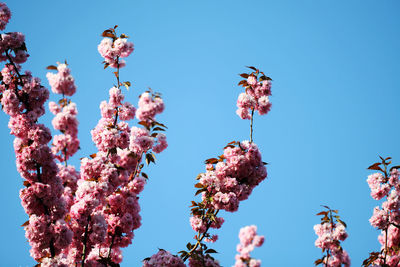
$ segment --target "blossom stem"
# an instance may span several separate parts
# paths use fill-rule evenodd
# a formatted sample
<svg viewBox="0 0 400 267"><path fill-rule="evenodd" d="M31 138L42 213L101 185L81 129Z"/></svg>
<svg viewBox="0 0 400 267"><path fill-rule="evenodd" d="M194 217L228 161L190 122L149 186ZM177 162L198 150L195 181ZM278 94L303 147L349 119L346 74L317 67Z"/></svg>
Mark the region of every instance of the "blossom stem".
<svg viewBox="0 0 400 267"><path fill-rule="evenodd" d="M201 238L199 233L198 236L197 241L194 247L189 251L187 255L184 259L185 262L187 258L197 249L199 245L201 245L202 240L204 239L208 231L211 226L212 222L210 220L207 225L206 230L205 232L201 234ZM214 215L215 217L218 214L219 210L220 209L217 209Z"/></svg>
<svg viewBox="0 0 400 267"><path fill-rule="evenodd" d="M144 153L145 152L141 152L140 157L139 155L138 161L135 168L134 172L130 173L132 174L130 175L128 180L130 181L134 179L136 177L139 167L142 157Z"/></svg>
<svg viewBox="0 0 400 267"><path fill-rule="evenodd" d="M91 216L89 214L88 219L88 221L86 226L85 229L83 244L83 252L81 264L81 267L84 267L86 257L87 249L87 241L90 221L91 220Z"/></svg>
<svg viewBox="0 0 400 267"><path fill-rule="evenodd" d="M6 50L5 53L7 58L14 68L15 71L19 79L19 82L21 86L23 86L23 82L22 77L18 70L16 65L13 61L8 52L8 50ZM19 101L22 102L25 106L27 111L30 110L29 103L23 99L21 99L20 95L18 93L18 83L17 86L15 88L15 93ZM1 36L0 35L0 40L2 40Z"/></svg>
<svg viewBox="0 0 400 267"><path fill-rule="evenodd" d="M107 259L110 259L112 247L114 243L115 237L115 232L112 237L111 243L109 247L108 256L107 254Z"/></svg>
<svg viewBox="0 0 400 267"><path fill-rule="evenodd" d="M66 168L68 166L67 161L67 147L64 147L63 151L64 157L64 162Z"/></svg>
<svg viewBox="0 0 400 267"><path fill-rule="evenodd" d="M254 109L252 109L251 116L250 131L250 143L254 142L253 141L253 121L254 113Z"/></svg>

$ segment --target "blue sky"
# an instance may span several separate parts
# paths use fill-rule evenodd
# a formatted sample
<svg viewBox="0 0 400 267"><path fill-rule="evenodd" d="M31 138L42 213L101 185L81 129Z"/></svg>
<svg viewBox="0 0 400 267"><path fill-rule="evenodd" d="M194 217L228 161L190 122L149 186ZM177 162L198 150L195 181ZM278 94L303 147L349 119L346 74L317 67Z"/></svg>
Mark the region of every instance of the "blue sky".
<svg viewBox="0 0 400 267"><path fill-rule="evenodd" d="M220 154L225 144L233 140L249 139L249 123L239 119L235 113L237 96L241 91L237 84L246 65L256 66L273 78L271 112L266 116L256 116L254 139L268 164L268 177L240 207L237 213L223 213L225 224L218 230L219 240L212 246L219 252L216 256L224 267L233 265L239 229L246 225L257 224L259 233L266 236L266 244L254 251L253 256L262 260L264 266L311 266L322 253L313 245L316 237L312 226L320 222L316 215L322 203L338 210L348 226L349 237L343 244L355 266L359 266L369 253L379 249L378 233L368 222L373 210L379 203L371 198L366 179L370 172L365 169L377 160L379 155L393 157L395 163L400 163L399 112L400 31L399 2L395 0L340 0L210 1L148 1L6 1L13 14L7 31L19 31L25 34L30 58L23 68L31 70L48 87L45 67L67 59L79 90L73 98L79 111L81 149L72 162L78 167L80 158L96 152L90 134L100 116L99 103L107 98L109 89L115 82L110 69L103 70L97 48L102 30L118 24L120 31L130 36L135 45L135 51L127 60L127 66L121 72L122 80L132 81L133 89L126 93L126 98L137 106L137 96L149 87L163 94L166 109L159 119L168 126L169 148L158 156L157 165L145 170L151 177L140 199L143 226L135 232L133 244L124 250L124 266L140 266L140 261L162 248L177 253L195 236L189 225L189 206L195 191L194 186L196 174L204 171L203 160ZM18 192L22 186L22 180L16 170L11 136L7 127L8 117L1 112L0 119L2 185L0 189L0 202L4 203L0 223L2 241L0 247L1 266L34 266L21 224L28 219L21 206ZM52 115L48 113L41 121L50 126Z"/></svg>

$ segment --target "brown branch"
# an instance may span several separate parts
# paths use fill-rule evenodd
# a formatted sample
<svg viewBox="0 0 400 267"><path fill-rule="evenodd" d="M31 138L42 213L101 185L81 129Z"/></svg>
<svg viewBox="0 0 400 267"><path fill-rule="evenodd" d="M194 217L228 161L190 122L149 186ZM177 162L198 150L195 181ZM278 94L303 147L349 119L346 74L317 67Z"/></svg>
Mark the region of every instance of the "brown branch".
<svg viewBox="0 0 400 267"><path fill-rule="evenodd" d="M81 267L84 267L85 261L87 254L86 256L87 250L87 241L89 229L88 230L91 219L91 217L89 214L88 218L88 222L85 228L84 238L83 243L83 252L81 264Z"/></svg>
<svg viewBox="0 0 400 267"><path fill-rule="evenodd" d="M209 221L207 225L206 230L205 232L201 234L201 236L200 238L200 234L198 234L197 241L195 245L188 253L185 257L184 260L185 261L190 257L193 252L197 249L199 245L201 245L202 240L204 239L210 227L211 227L212 221ZM215 217L218 214L219 210L220 209L217 209L214 215Z"/></svg>
<svg viewBox="0 0 400 267"><path fill-rule="evenodd" d="M254 142L253 141L253 122L254 112L254 108L252 108L251 116L250 131L250 143Z"/></svg>

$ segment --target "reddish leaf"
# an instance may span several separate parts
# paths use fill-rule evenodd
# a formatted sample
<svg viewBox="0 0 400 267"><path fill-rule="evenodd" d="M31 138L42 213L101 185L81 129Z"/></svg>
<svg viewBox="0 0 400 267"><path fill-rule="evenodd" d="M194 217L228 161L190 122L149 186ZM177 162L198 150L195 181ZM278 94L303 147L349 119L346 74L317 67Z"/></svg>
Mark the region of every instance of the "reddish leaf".
<svg viewBox="0 0 400 267"><path fill-rule="evenodd" d="M160 127L156 127L151 130L156 131L164 131L166 130Z"/></svg>
<svg viewBox="0 0 400 267"><path fill-rule="evenodd" d="M383 164L381 163L376 163L372 165L367 168L367 169L374 170L378 170L383 171L379 165Z"/></svg>
<svg viewBox="0 0 400 267"><path fill-rule="evenodd" d="M316 266L322 263L323 263L323 258L321 259L319 259L314 262L314 263Z"/></svg>
<svg viewBox="0 0 400 267"><path fill-rule="evenodd" d="M197 183L196 185L195 183L195 188L203 188L204 187L203 184L199 183Z"/></svg>
<svg viewBox="0 0 400 267"><path fill-rule="evenodd" d="M239 87L240 85L244 86L244 87L248 85L247 81L246 80L242 80L238 83Z"/></svg>
<svg viewBox="0 0 400 267"><path fill-rule="evenodd" d="M201 193L207 191L207 189L203 188L198 190L197 190L195 194L195 196L196 196Z"/></svg>
<svg viewBox="0 0 400 267"><path fill-rule="evenodd" d="M205 164L215 164L219 162L220 161L216 158L211 158L206 160L205 159Z"/></svg>
<svg viewBox="0 0 400 267"><path fill-rule="evenodd" d="M46 69L51 70L57 70L57 67L53 65L48 65L50 66L46 67Z"/></svg>
<svg viewBox="0 0 400 267"><path fill-rule="evenodd" d="M256 68L252 66L246 66L246 67L255 71L257 71L257 68Z"/></svg>

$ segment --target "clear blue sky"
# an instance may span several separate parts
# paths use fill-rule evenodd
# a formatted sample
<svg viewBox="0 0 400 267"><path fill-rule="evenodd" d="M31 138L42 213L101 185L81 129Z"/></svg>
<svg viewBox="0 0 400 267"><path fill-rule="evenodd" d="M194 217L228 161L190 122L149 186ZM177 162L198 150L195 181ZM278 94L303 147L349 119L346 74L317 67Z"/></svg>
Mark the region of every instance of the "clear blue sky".
<svg viewBox="0 0 400 267"><path fill-rule="evenodd" d="M339 210L348 227L349 237L342 245L350 254L354 266L360 266L370 251L378 250L377 231L367 222L378 203L369 196L366 168L380 156L393 156L395 163L400 164L399 113L400 29L399 0L340 0L204 1L19 1L6 1L14 15L6 31L19 31L25 34L30 57L24 68L32 71L47 86L45 66L67 59L79 89L73 99L77 103L79 112L81 148L73 163L78 167L80 158L96 152L89 133L99 118L99 102L106 99L115 79L110 70L103 70L97 48L102 30L118 24L120 31L130 36L136 49L121 72L122 79L132 81L134 88L126 96L137 106L137 96L149 86L163 93L166 109L160 120L168 126L169 148L158 157L157 165L146 171L150 179L140 199L143 226L136 231L132 245L125 249L123 266L140 266L140 261L162 248L177 253L194 235L189 223L189 206L195 191L193 187L196 175L204 170L203 160L217 155L228 141L248 139L249 125L235 114L237 96L241 90L236 85L246 65L255 65L273 78L272 110L269 115L255 118L255 141L259 146L268 165L269 176L240 207L237 213L222 213L227 222L216 232L221 238L213 247L220 253L216 255L223 266L233 266L239 228L254 223L266 238L264 246L256 249L253 255L263 261L263 266L311 266L322 253L313 245L316 238L312 226L320 221L315 215L324 204ZM0 266L34 266L21 224L28 219L21 206L18 192L22 186L22 180L16 170L11 136L7 127L8 117L1 112L0 119L2 185L0 189L0 201L3 205L1 219ZM48 114L42 121L49 125L52 115Z"/></svg>

